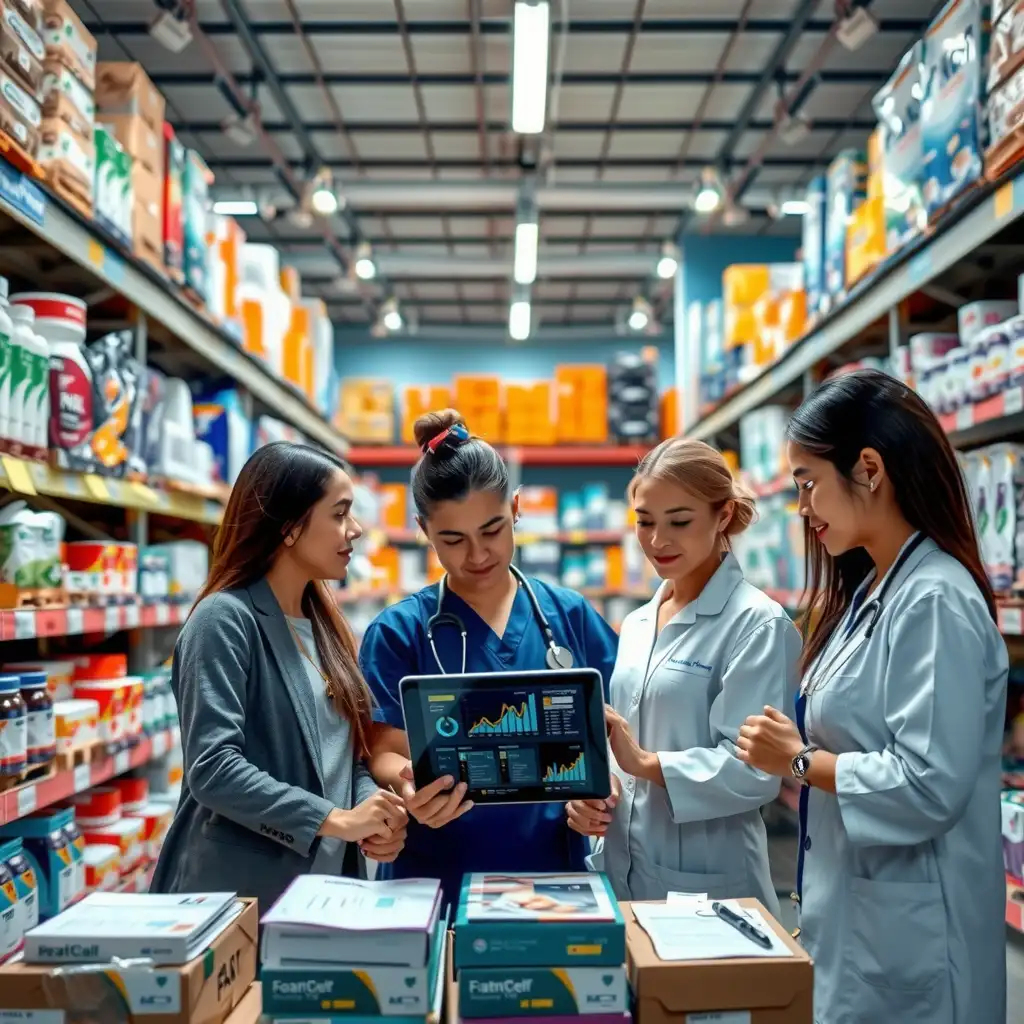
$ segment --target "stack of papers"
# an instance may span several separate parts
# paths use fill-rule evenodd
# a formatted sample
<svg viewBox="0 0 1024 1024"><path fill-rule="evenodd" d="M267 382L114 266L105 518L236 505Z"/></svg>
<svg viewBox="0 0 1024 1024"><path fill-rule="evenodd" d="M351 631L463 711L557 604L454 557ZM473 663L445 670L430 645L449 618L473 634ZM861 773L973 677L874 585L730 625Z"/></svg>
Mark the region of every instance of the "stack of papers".
<svg viewBox="0 0 1024 1024"><path fill-rule="evenodd" d="M668 962L756 957L761 958L793 957L793 953L779 938L763 915L756 909L741 906L736 900L721 900L722 904L743 917L771 939L771 948L764 948L718 917L712 909L712 902L685 894L670 894L670 898L663 904L633 903L632 909L637 921L649 936L659 959Z"/></svg>
<svg viewBox="0 0 1024 1024"><path fill-rule="evenodd" d="M90 963L104 964L115 960L147 960L156 965L181 965L204 953L241 913L245 906L234 893L192 894L135 894L102 892L89 895L79 903L28 932L25 937L24 958L27 963L44 964Z"/></svg>
<svg viewBox="0 0 1024 1024"><path fill-rule="evenodd" d="M299 876L263 918L262 960L263 1014L274 1020L336 1020L340 1009L350 1024L389 1018L390 1024L413 1024L438 1017L443 993L447 919L441 912L441 888L438 880L403 880L373 881L331 876Z"/></svg>

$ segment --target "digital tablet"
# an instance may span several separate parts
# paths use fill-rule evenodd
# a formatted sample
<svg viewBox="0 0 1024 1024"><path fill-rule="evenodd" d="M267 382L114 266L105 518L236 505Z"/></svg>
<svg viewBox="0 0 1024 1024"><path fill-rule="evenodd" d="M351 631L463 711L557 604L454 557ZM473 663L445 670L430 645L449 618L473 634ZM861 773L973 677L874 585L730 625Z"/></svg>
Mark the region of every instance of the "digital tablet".
<svg viewBox="0 0 1024 1024"><path fill-rule="evenodd" d="M608 798L610 794L610 763L604 713L604 696L601 675L592 668L564 670L404 677L400 682L400 692L416 786L422 788L445 774L467 784L467 798L479 803L526 803Z"/></svg>

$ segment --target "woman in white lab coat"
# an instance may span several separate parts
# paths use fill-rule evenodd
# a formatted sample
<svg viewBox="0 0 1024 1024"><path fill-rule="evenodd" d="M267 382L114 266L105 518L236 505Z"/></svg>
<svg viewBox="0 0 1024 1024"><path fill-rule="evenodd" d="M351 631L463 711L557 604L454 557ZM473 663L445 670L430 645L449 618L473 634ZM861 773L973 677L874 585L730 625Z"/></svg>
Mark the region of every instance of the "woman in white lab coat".
<svg viewBox="0 0 1024 1024"><path fill-rule="evenodd" d="M705 893L710 897L757 897L774 913L779 908L769 869L766 836L760 808L778 796L779 780L738 760L735 742L744 719L768 705L784 706L795 692L800 634L778 604L745 581L728 540L753 522L754 501L736 485L721 454L702 442L675 437L660 444L641 461L628 493L636 514L636 534L646 557L664 581L652 601L625 619L610 687L609 736L615 763L612 796L608 801L576 801L567 806L571 828L598 839L590 866L607 874L620 899L663 899L669 891Z"/></svg>
<svg viewBox="0 0 1024 1024"><path fill-rule="evenodd" d="M800 877L801 939L815 960L815 1019L823 1024L1003 1024L1006 1019L1004 888L1000 830L1000 765L1008 667L1006 646L997 629L994 597L981 562L967 491L953 451L934 415L915 393L880 371L856 371L826 382L800 407L789 425L788 456L806 523L812 624L802 659L803 672L795 725L774 705L745 723L738 741L746 763L772 774L802 779Z"/></svg>

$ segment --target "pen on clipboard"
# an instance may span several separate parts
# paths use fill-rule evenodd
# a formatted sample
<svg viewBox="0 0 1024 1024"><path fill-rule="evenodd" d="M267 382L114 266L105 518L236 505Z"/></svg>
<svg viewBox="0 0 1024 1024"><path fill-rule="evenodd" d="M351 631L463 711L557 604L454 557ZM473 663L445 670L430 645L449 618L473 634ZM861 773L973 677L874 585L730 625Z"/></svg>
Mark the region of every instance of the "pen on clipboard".
<svg viewBox="0 0 1024 1024"><path fill-rule="evenodd" d="M733 911L722 903L715 900L712 904L712 909L718 918L731 926L760 947L767 950L772 949L772 940L768 935L748 920Z"/></svg>

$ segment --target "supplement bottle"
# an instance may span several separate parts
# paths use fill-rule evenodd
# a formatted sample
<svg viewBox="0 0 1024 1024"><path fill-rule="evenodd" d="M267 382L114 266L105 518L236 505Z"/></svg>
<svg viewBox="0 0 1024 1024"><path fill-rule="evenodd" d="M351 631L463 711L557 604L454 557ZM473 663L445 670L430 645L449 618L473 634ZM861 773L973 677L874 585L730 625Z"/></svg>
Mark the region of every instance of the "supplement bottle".
<svg viewBox="0 0 1024 1024"><path fill-rule="evenodd" d="M18 776L25 772L27 765L27 721L24 704L20 694L21 678L16 675L0 675L0 777Z"/></svg>
<svg viewBox="0 0 1024 1024"><path fill-rule="evenodd" d="M9 409L9 434L11 451L18 455L23 454L29 446L25 426L25 400L31 373L31 361L33 353L34 335L31 324L32 319L31 310L25 310L17 306L12 306L10 315L13 323L13 332L11 338L11 397Z"/></svg>
<svg viewBox="0 0 1024 1024"><path fill-rule="evenodd" d="M10 316L10 308L7 300L8 294L8 280L0 276L0 450L6 450L11 437L10 426L11 382L13 349L12 342L14 326Z"/></svg>
<svg viewBox="0 0 1024 1024"><path fill-rule="evenodd" d="M28 673L21 676L21 697L25 707L27 726L26 732L27 762L29 766L45 765L56 757L56 742L53 700L49 692L46 673Z"/></svg>

